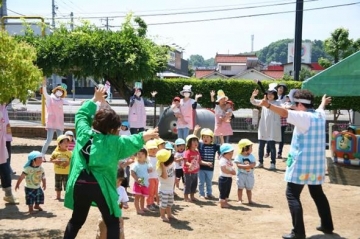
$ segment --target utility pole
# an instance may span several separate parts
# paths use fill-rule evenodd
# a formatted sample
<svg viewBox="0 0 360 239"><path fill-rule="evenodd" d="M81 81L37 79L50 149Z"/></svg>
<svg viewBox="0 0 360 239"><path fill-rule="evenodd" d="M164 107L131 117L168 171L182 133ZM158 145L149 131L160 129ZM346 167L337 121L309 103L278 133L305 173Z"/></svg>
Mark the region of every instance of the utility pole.
<svg viewBox="0 0 360 239"><path fill-rule="evenodd" d="M296 11L295 28L295 32L294 53L294 60L293 64L294 72L294 80L298 81L299 79L299 75L301 68L301 63L302 43L302 36L303 16L303 12L304 0L296 0Z"/></svg>
<svg viewBox="0 0 360 239"><path fill-rule="evenodd" d="M104 18L106 19L100 19L101 21L105 21L105 25L104 25L106 28L106 30L109 30L109 27L111 27L109 24L109 20L111 21L115 19L108 19L110 18L108 17Z"/></svg>
<svg viewBox="0 0 360 239"><path fill-rule="evenodd" d="M254 34L252 34L251 37L251 51L253 54L254 50Z"/></svg>
<svg viewBox="0 0 360 239"><path fill-rule="evenodd" d="M74 15L72 11L70 14L71 21L70 26L72 32L74 28Z"/></svg>
<svg viewBox="0 0 360 239"><path fill-rule="evenodd" d="M55 29L55 23L56 9L55 0L52 0L52 28Z"/></svg>

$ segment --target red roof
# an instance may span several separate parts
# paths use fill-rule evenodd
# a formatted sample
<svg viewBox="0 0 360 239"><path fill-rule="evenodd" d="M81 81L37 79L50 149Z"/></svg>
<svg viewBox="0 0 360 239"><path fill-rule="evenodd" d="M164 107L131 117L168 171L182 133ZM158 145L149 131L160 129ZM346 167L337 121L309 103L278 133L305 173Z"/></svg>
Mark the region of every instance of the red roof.
<svg viewBox="0 0 360 239"><path fill-rule="evenodd" d="M255 55L251 55L233 54L216 54L215 59L215 63L246 63L248 58L251 57L258 57L254 54Z"/></svg>
<svg viewBox="0 0 360 239"><path fill-rule="evenodd" d="M195 77L197 78L201 78L214 72L216 70L206 69L196 69L195 72Z"/></svg>
<svg viewBox="0 0 360 239"><path fill-rule="evenodd" d="M262 73L271 77L275 79L282 79L284 75L284 72L282 71L275 71L269 70L271 71L267 70L263 70L265 71L261 71Z"/></svg>
<svg viewBox="0 0 360 239"><path fill-rule="evenodd" d="M267 68L268 71L283 71L284 69L285 68L281 65L269 65Z"/></svg>
<svg viewBox="0 0 360 239"><path fill-rule="evenodd" d="M315 71L321 71L325 69L321 66L321 65L316 62L312 63L311 64L311 69Z"/></svg>

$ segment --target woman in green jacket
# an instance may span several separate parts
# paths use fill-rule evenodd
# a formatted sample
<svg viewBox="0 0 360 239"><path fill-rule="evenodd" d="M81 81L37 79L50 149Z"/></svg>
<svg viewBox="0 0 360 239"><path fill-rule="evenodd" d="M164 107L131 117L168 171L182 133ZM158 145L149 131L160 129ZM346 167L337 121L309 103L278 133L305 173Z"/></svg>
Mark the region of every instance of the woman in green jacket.
<svg viewBox="0 0 360 239"><path fill-rule="evenodd" d="M66 189L65 200L65 207L69 208L73 210L72 216L68 223L63 237L67 239L75 238L78 232L86 220L91 204L96 205L99 209L101 213L108 230L108 238L119 238L119 219L121 212L117 203L118 195L116 189L116 178L118 159L123 159L128 157L139 151L148 139L159 137L156 129L129 136L118 136L117 131L121 124L120 117L111 109L102 109L96 112L97 107L96 102L104 102L104 97L105 89L95 89L95 93L93 99L84 103L75 116L75 125L77 141L72 157L69 176Z"/></svg>

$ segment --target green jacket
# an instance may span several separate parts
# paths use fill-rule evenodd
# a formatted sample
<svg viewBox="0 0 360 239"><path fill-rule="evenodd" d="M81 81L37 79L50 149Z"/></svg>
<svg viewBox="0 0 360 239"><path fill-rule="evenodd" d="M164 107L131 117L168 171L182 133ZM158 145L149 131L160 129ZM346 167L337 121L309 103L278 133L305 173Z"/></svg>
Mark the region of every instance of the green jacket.
<svg viewBox="0 0 360 239"><path fill-rule="evenodd" d="M117 217L121 217L121 211L117 203L118 197L116 189L116 184L118 163L119 159L124 159L136 153L143 147L144 143L142 133L130 136L106 135L92 131L92 122L96 112L97 106L93 101L86 101L75 115L76 145L73 154L70 166L70 171L66 189L65 199L64 203L66 208L74 209L73 193L75 184L79 175L83 169L85 169L91 172L97 180L101 188L103 194L109 207L110 213ZM89 164L87 165L81 150L86 143L87 143L91 136L93 137L93 142L90 154Z"/></svg>

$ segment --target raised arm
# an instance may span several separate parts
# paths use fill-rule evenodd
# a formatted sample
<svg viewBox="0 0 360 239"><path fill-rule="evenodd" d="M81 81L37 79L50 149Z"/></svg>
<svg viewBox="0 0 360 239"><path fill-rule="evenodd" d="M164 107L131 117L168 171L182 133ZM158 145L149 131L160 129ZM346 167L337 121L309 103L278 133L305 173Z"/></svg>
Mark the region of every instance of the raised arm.
<svg viewBox="0 0 360 239"><path fill-rule="evenodd" d="M261 107L261 105L259 105L261 101L260 100L256 100L255 98L258 94L259 90L257 89L255 89L252 93L250 100L251 103L256 106Z"/></svg>
<svg viewBox="0 0 360 239"><path fill-rule="evenodd" d="M326 97L326 94L324 94L322 98L322 101L318 108L318 109L325 110L325 107L329 104L330 104L332 99L330 98L332 97Z"/></svg>

